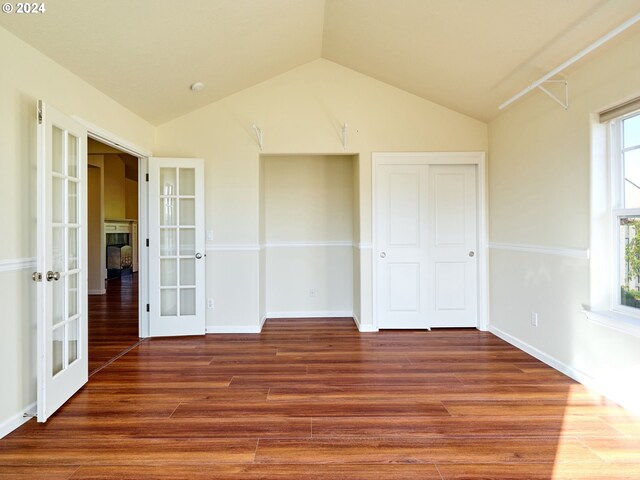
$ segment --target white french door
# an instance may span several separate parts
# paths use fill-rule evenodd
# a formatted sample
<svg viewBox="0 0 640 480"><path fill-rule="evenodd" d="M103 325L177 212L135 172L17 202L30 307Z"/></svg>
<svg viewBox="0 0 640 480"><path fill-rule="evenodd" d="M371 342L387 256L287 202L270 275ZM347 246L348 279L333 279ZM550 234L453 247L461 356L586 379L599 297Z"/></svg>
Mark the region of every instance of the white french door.
<svg viewBox="0 0 640 480"><path fill-rule="evenodd" d="M205 283L204 180L204 163L202 159L160 158L150 157L149 162L149 305L150 336L200 335L205 333Z"/></svg>
<svg viewBox="0 0 640 480"><path fill-rule="evenodd" d="M428 294L426 274L427 262L427 191L428 171L426 165L378 165L377 170L376 192L377 198L377 230L376 255L377 269L378 327L384 329L424 329L429 327L427 316L427 302Z"/></svg>
<svg viewBox="0 0 640 480"><path fill-rule="evenodd" d="M38 156L37 163L38 188L37 211L37 271L32 275L37 284L37 348L38 352L37 369L37 420L43 423L68 399L88 381L87 269L86 160L87 130L70 118L40 101L38 105Z"/></svg>
<svg viewBox="0 0 640 480"><path fill-rule="evenodd" d="M477 296L478 288L477 245L478 241L477 220L476 165L429 165L428 203L428 255L427 274L429 291L428 316L431 327L476 327L478 322L478 303Z"/></svg>

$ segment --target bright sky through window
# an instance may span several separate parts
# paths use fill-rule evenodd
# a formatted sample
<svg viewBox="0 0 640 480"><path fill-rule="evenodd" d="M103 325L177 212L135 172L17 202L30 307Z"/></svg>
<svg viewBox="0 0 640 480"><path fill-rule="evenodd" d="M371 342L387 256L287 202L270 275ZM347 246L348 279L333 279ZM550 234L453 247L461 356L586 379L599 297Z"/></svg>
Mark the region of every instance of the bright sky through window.
<svg viewBox="0 0 640 480"><path fill-rule="evenodd" d="M640 114L623 120L623 144L624 166L625 183L624 188L624 208L640 208Z"/></svg>

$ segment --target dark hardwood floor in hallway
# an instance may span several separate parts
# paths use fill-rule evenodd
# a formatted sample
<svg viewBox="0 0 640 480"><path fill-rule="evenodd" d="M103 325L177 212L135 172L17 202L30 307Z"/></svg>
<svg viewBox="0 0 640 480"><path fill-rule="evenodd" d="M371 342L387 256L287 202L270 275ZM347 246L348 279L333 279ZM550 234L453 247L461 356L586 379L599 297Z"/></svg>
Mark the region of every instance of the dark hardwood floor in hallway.
<svg viewBox="0 0 640 480"><path fill-rule="evenodd" d="M316 319L312 320L268 320L261 335L224 335L155 339L144 342L92 376L87 384L44 425L32 420L0 442L0 478L25 479L274 479L283 480L358 479L639 479L640 470L640 419L490 334L473 330L400 331L360 334L349 319Z"/></svg>
<svg viewBox="0 0 640 480"><path fill-rule="evenodd" d="M139 340L138 311L138 273L116 278L108 280L107 294L102 295L90 295L88 299L89 323L89 369L90 375L122 352L136 344Z"/></svg>

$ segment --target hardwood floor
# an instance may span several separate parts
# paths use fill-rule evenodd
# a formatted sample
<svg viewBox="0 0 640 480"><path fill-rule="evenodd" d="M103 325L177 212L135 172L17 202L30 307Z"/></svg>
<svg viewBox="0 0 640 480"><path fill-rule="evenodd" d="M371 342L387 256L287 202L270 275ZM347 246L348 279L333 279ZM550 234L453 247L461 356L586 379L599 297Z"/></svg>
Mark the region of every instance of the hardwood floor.
<svg viewBox="0 0 640 480"><path fill-rule="evenodd" d="M359 334L350 319L319 319L315 320L268 320L261 335L216 335L147 340L91 377L89 383L44 425L31 421L0 441L0 478L25 479L276 479L280 480L359 479L640 479L640 419L488 333L471 330L439 330L431 332L390 331L368 334Z"/></svg>
<svg viewBox="0 0 640 480"><path fill-rule="evenodd" d="M138 331L138 273L108 280L107 294L103 295L90 295L88 300L89 320L89 370L90 374L103 366L122 352L136 344L139 340Z"/></svg>

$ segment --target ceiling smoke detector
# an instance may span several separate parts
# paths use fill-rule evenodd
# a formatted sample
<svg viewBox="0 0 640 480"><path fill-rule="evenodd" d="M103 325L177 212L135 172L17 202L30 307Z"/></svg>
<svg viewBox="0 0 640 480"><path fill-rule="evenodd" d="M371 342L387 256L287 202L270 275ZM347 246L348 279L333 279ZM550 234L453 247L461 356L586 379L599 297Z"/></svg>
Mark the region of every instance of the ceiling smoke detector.
<svg viewBox="0 0 640 480"><path fill-rule="evenodd" d="M204 84L201 82L194 82L190 87L190 88L192 91L193 92L199 92L204 89Z"/></svg>

